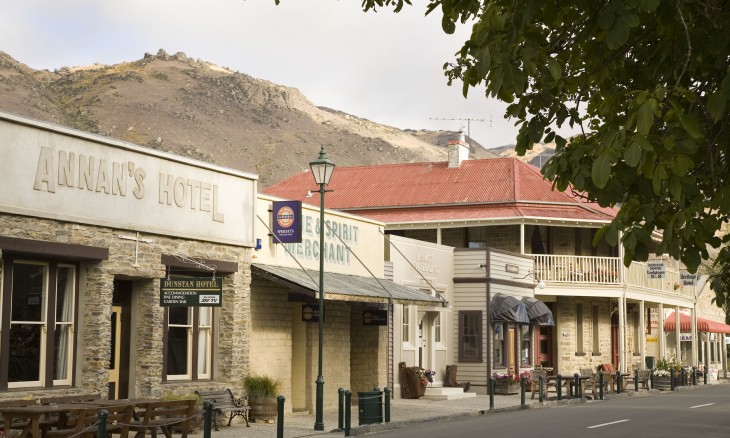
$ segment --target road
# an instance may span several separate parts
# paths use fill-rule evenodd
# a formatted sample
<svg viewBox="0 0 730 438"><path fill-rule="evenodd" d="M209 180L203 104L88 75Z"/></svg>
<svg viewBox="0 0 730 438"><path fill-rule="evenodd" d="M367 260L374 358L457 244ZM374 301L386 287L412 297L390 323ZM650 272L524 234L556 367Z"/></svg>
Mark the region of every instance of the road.
<svg viewBox="0 0 730 438"><path fill-rule="evenodd" d="M386 438L409 437L427 438L460 437L526 437L535 436L553 438L573 437L610 438L651 437L663 438L674 437L730 437L730 385L714 385L709 387L695 390L669 392L643 397L627 398L590 402L583 404L544 409L532 409L484 415L460 421L441 423L427 423L427 427L410 427L406 429L378 434Z"/></svg>

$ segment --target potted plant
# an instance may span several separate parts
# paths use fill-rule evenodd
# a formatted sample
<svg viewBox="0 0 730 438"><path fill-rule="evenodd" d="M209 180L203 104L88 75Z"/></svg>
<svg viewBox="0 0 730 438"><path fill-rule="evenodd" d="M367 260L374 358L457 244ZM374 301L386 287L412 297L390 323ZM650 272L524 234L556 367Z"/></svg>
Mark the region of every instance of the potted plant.
<svg viewBox="0 0 730 438"><path fill-rule="evenodd" d="M495 380L495 394L516 394L520 392L520 382L523 375L526 379L526 384L531 383L529 377L529 372L526 371L521 374L516 374L514 371L510 370L504 373L494 372L493 377Z"/></svg>
<svg viewBox="0 0 730 438"><path fill-rule="evenodd" d="M280 390L280 382L273 378L263 375L247 375L244 380L244 386L246 390L251 408L248 417L252 420L268 421L272 422L276 420L277 416L277 403L276 398Z"/></svg>
<svg viewBox="0 0 730 438"><path fill-rule="evenodd" d="M657 361L656 367L652 374L652 388L662 390L671 390L671 379L677 371L681 370L682 366L673 355L668 357L662 358Z"/></svg>

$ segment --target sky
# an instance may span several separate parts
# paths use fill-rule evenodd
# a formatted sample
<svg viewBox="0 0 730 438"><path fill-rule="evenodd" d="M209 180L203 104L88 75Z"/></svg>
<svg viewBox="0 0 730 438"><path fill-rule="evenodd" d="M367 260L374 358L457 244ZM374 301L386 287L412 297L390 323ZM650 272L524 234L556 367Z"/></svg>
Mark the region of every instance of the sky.
<svg viewBox="0 0 730 438"><path fill-rule="evenodd" d="M518 128L503 116L507 104L485 97L483 89L472 89L467 99L462 96L461 82L448 86L443 70L444 63L455 60L455 54L469 37L470 25L458 26L454 35L446 35L441 28L439 11L425 17L426 0L416 0L397 15L388 9L364 13L359 0L284 0L277 6L270 0L5 0L0 18L0 50L32 68L54 70L67 67L135 61L162 48L170 55L181 51L191 58L210 62L256 78L299 89L313 104L338 110L379 123L403 129L463 130L486 148L515 143Z"/></svg>

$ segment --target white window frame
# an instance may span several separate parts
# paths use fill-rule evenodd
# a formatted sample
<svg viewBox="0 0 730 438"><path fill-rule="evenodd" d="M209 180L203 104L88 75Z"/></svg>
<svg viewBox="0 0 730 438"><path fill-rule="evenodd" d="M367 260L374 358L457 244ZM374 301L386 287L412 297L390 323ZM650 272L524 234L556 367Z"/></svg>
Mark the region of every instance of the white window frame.
<svg viewBox="0 0 730 438"><path fill-rule="evenodd" d="M410 310L411 306L407 305L402 305L401 327L401 331L402 343L407 346L411 346L411 319Z"/></svg>
<svg viewBox="0 0 730 438"><path fill-rule="evenodd" d="M12 316L12 298L13 300L12 286L10 293L10 307L8 314L11 331L14 324L18 324L41 325L40 350L38 380L32 381L11 382L8 380L8 389L19 388L44 387L44 378L46 374L46 359L48 324L48 296L49 274L49 263L45 262L26 260L13 260L11 270L16 265L35 265L44 267L42 296L43 306L41 310L41 321L13 321Z"/></svg>
<svg viewBox="0 0 730 438"><path fill-rule="evenodd" d="M64 325L68 326L67 352L67 358L66 365L67 373L65 379L53 379L54 386L58 386L71 385L72 381L73 369L75 328L74 323L76 315L76 270L75 266L66 264L57 264L57 272L61 269L70 269L69 280L71 284L70 309L70 321L66 321L60 322L54 319L55 326L54 329L60 325ZM56 306L58 303L58 287L56 287ZM58 286L58 274L56 274L56 281ZM60 330L55 330L55 333L60 333Z"/></svg>

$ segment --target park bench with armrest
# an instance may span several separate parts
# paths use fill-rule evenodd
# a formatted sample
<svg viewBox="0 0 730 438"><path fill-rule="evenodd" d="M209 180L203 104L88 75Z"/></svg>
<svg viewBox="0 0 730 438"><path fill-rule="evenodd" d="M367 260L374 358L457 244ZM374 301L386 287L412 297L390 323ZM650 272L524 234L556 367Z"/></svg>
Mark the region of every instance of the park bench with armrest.
<svg viewBox="0 0 730 438"><path fill-rule="evenodd" d="M200 398L202 402L209 401L213 404L213 422L215 430L218 431L217 418L218 415L228 415L228 426L230 426L232 419L237 416L241 416L244 420L247 427L250 427L248 419L251 408L246 397L239 398L235 397L230 389L220 389L222 390L195 391Z"/></svg>

